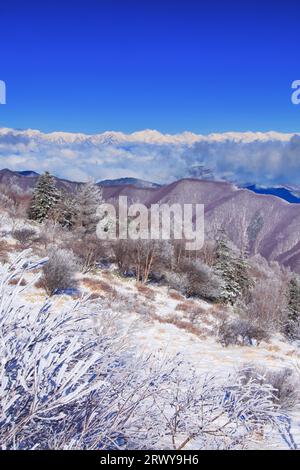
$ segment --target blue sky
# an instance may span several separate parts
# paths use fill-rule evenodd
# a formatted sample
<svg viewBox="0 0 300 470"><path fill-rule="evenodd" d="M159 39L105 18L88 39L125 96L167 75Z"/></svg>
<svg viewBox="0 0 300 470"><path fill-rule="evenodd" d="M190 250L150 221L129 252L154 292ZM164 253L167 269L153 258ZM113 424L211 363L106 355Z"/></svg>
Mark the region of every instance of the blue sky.
<svg viewBox="0 0 300 470"><path fill-rule="evenodd" d="M236 1L205 2L188 0L161 1L103 0L67 1L19 2L12 0L0 4L0 79L7 83L7 104L0 107L0 127L36 128L46 132L56 130L92 133L114 130L129 132L147 128L173 133L188 130L199 133L254 130L266 131L270 129L285 132L300 132L300 106L291 105L291 82L300 78L299 50L300 2L282 1L278 2Z"/></svg>

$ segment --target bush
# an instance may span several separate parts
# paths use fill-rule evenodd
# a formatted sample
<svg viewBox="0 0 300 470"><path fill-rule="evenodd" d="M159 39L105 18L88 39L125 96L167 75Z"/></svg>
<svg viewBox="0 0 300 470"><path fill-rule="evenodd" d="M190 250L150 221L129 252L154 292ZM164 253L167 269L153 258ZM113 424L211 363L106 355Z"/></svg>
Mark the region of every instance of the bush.
<svg viewBox="0 0 300 470"><path fill-rule="evenodd" d="M77 268L76 260L73 253L64 249L57 249L57 247L53 247L50 251L48 256L49 260L43 267L43 274L41 280L41 284L49 295L53 295L56 291L65 289L76 288L78 283L75 277L75 275Z"/></svg>
<svg viewBox="0 0 300 470"><path fill-rule="evenodd" d="M220 341L222 345L226 347L230 345L252 345L259 344L263 340L267 340L268 336L265 330L253 324L247 320L241 319L235 319L235 320L223 322L219 329L218 335Z"/></svg>
<svg viewBox="0 0 300 470"><path fill-rule="evenodd" d="M220 297L222 290L223 286L223 282L220 277L215 274L212 268L208 266L197 260L198 261L185 261L181 266L181 271L186 274L188 278L188 282L187 295L192 296L199 297L211 301L217 301Z"/></svg>
<svg viewBox="0 0 300 470"><path fill-rule="evenodd" d="M188 290L189 283L188 276L186 273L180 273L168 271L164 274L164 278L166 282L170 288L178 291L183 294L186 294Z"/></svg>
<svg viewBox="0 0 300 470"><path fill-rule="evenodd" d="M17 229L12 232L12 234L13 238L17 240L22 246L32 243L33 240L36 236L36 231L33 229L28 228L24 228L22 229Z"/></svg>
<svg viewBox="0 0 300 470"><path fill-rule="evenodd" d="M278 404L283 409L290 409L299 403L300 397L300 387L299 378L293 370L288 368L285 368L277 370L269 370L263 367L258 367L253 364L245 364L240 370L240 374L242 378L242 381L246 386L252 379L261 384L268 384L272 386L274 390L273 391L274 403Z"/></svg>
<svg viewBox="0 0 300 470"><path fill-rule="evenodd" d="M280 330L285 323L287 308L287 304L286 287L285 283L275 277L270 279L264 279L257 281L249 293L248 297L244 299L245 307L244 305L245 313L252 323L254 323L263 329L271 332Z"/></svg>
<svg viewBox="0 0 300 470"><path fill-rule="evenodd" d="M69 247L76 256L78 260L79 266L82 272L85 273L92 271L101 260L101 259L105 257L106 253L105 247L103 241L99 240L96 236L91 235L87 235L84 239L74 240L69 243Z"/></svg>
<svg viewBox="0 0 300 470"><path fill-rule="evenodd" d="M160 240L150 240L139 239L135 240L118 240L111 244L115 260L118 266L120 273L124 275L133 274L136 276L136 281L145 284L150 280L160 281L162 278L162 273L168 270L170 270L173 258L173 247L168 241Z"/></svg>

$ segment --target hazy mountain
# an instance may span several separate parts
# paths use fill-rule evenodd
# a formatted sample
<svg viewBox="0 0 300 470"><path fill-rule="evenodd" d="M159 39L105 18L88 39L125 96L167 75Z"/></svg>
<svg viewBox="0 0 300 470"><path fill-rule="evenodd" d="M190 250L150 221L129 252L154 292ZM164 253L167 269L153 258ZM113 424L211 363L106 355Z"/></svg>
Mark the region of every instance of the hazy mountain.
<svg viewBox="0 0 300 470"><path fill-rule="evenodd" d="M32 191L36 184L39 176L39 174L33 171L12 171L8 169L2 169L0 172L0 183L9 186L17 186L20 190L25 192ZM63 190L68 191L75 191L76 189L81 183L69 181L67 180L54 177L57 187Z"/></svg>
<svg viewBox="0 0 300 470"><path fill-rule="evenodd" d="M20 171L16 172L23 176L27 176L30 177L35 176L33 177L38 176L40 175L37 172L28 170L24 170L26 171Z"/></svg>
<svg viewBox="0 0 300 470"><path fill-rule="evenodd" d="M283 186L277 187L267 187L255 185L250 185L245 187L248 189L258 194L267 194L276 196L287 201L291 203L300 203L300 188L298 187L287 186L287 187Z"/></svg>
<svg viewBox="0 0 300 470"><path fill-rule="evenodd" d="M159 184L139 179L135 178L131 178L127 177L128 178L110 179L104 180L97 183L98 184L102 186L115 186L130 185L134 186L138 188L158 188L162 186Z"/></svg>
<svg viewBox="0 0 300 470"><path fill-rule="evenodd" d="M213 237L220 228L224 229L236 246L247 248L251 254L260 254L269 260L277 261L300 273L300 205L289 203L275 196L258 194L246 189L241 189L231 184L224 182L201 181L194 179L185 179L160 188L136 188L128 186L104 187L104 195L106 199L117 202L119 195L127 195L129 201L139 201L149 206L155 203L203 203L205 207L205 227L207 236Z"/></svg>

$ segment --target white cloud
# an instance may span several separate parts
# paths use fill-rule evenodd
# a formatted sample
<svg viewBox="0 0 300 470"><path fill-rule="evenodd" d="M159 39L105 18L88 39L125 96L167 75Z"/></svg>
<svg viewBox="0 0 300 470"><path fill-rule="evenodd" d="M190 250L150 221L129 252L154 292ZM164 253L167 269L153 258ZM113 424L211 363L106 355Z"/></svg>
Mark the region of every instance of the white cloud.
<svg viewBox="0 0 300 470"><path fill-rule="evenodd" d="M165 134L150 130L140 131L129 135L119 132L107 132L97 135L74 134L59 132L44 134L35 130L20 131L1 128L0 133L0 167L7 167L14 170L34 170L39 172L47 170L58 176L75 180L87 180L90 176L96 179L115 178L127 176L141 178L163 183L184 177L193 175L193 171L200 165L210 168L217 178L225 178L240 182L255 182L261 184L300 184L300 134L283 134L275 132L262 133L258 132L210 134L206 136L187 132L175 135Z"/></svg>

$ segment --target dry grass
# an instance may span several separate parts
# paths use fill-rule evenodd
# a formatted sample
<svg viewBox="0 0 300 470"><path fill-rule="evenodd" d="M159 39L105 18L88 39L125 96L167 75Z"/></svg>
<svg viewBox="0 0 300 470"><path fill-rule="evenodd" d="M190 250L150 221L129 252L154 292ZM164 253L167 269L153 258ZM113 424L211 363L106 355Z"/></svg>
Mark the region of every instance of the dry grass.
<svg viewBox="0 0 300 470"><path fill-rule="evenodd" d="M110 271L103 271L102 274L103 277L110 281L115 281L115 275Z"/></svg>
<svg viewBox="0 0 300 470"><path fill-rule="evenodd" d="M1 240L0 243L0 261L4 263L8 262L9 261L9 257L8 254L12 251L11 247L6 240Z"/></svg>
<svg viewBox="0 0 300 470"><path fill-rule="evenodd" d="M208 311L196 303L191 301L187 301L178 304L175 309L177 311L183 312L194 318L199 317L207 316Z"/></svg>
<svg viewBox="0 0 300 470"><path fill-rule="evenodd" d="M213 317L217 320L221 321L221 322L225 321L228 317L228 313L225 306L221 304L216 304L209 308L209 309L207 312Z"/></svg>
<svg viewBox="0 0 300 470"><path fill-rule="evenodd" d="M26 280L24 278L20 280L20 278L14 278L9 281L9 285L12 285L16 286L14 285L26 286L27 284Z"/></svg>
<svg viewBox="0 0 300 470"><path fill-rule="evenodd" d="M206 339L207 336L211 335L211 332L206 328L197 326L187 321L184 321L177 318L173 316L163 317L160 316L156 314L152 314L152 319L158 321L159 323L166 324L171 324L177 327L178 328L183 330L196 336L201 339Z"/></svg>
<svg viewBox="0 0 300 470"><path fill-rule="evenodd" d="M266 349L271 352L280 352L280 348L276 345L269 345L271 346L267 346Z"/></svg>
<svg viewBox="0 0 300 470"><path fill-rule="evenodd" d="M104 294L110 296L115 297L117 296L117 292L114 287L113 287L107 282L99 279L89 278L84 278L82 282L83 286L87 288L94 293Z"/></svg>
<svg viewBox="0 0 300 470"><path fill-rule="evenodd" d="M169 297L173 299L174 300L181 302L184 302L185 300L184 296L183 296L177 292L176 291L173 291L169 292Z"/></svg>
<svg viewBox="0 0 300 470"><path fill-rule="evenodd" d="M198 305L194 303L196 302L190 301L186 301L178 304L175 309L176 311L180 311L188 313L193 313L195 309L197 306Z"/></svg>
<svg viewBox="0 0 300 470"><path fill-rule="evenodd" d="M136 283L136 288L140 294L141 294L148 299L154 301L156 296L156 295L153 289L150 288L139 283Z"/></svg>
<svg viewBox="0 0 300 470"><path fill-rule="evenodd" d="M102 296L98 293L94 292L89 296L89 300L95 300L103 298L103 296Z"/></svg>
<svg viewBox="0 0 300 470"><path fill-rule="evenodd" d="M44 284L41 278L37 280L34 285L35 285L36 288L40 289L44 289Z"/></svg>

